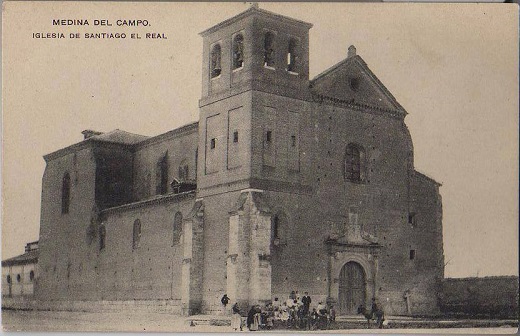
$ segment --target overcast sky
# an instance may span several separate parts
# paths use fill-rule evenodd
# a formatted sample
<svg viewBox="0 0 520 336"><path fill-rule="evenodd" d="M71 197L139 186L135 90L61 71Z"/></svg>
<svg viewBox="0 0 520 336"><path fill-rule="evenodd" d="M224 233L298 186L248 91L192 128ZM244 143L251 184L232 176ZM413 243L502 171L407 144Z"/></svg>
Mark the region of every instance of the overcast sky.
<svg viewBox="0 0 520 336"><path fill-rule="evenodd" d="M363 4L261 3L261 8L313 23L310 33L310 66L311 78L345 58L348 46L354 44L359 55L409 113L405 120L415 144L415 168L442 183L440 190L443 200L444 249L446 258L446 276L452 277L518 274L518 7L514 4ZM198 102L201 90L202 39L198 33L247 9L249 5L242 3L209 4L153 3L36 3L14 2L4 3L3 40L3 147L3 189L2 260L22 253L26 242L37 240L39 233L41 180L45 165L43 155L82 140L81 130L109 131L117 128L145 135L156 135L198 119ZM33 32L81 32L82 39L34 39ZM126 40L85 40L84 32L126 32ZM52 19L89 19L91 27L52 27ZM116 19L146 19L152 26L123 28L115 25ZM151 32L166 33L167 40L131 40L129 34ZM109 19L115 26L101 28L92 26L94 19Z"/></svg>

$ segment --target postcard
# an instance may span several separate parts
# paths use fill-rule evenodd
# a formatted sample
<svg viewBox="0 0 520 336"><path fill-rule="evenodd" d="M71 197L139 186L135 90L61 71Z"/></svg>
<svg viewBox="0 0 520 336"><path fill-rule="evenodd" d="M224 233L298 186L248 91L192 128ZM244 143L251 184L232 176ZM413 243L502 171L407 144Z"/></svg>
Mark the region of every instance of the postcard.
<svg viewBox="0 0 520 336"><path fill-rule="evenodd" d="M518 5L510 4L210 3L128 2L7 2L3 3L2 325L6 331L242 332L257 331L303 331L344 333L411 332L515 333L518 328Z"/></svg>

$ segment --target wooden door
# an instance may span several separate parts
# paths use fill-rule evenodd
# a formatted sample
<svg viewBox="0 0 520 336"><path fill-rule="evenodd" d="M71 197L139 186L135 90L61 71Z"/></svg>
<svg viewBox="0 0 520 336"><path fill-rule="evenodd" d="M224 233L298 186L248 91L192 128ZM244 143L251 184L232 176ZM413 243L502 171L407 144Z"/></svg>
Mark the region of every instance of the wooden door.
<svg viewBox="0 0 520 336"><path fill-rule="evenodd" d="M340 314L345 315L356 315L358 306L362 304L365 305L366 301L366 280L364 271L361 265L355 262L348 262L342 267L339 278L339 296L338 301Z"/></svg>

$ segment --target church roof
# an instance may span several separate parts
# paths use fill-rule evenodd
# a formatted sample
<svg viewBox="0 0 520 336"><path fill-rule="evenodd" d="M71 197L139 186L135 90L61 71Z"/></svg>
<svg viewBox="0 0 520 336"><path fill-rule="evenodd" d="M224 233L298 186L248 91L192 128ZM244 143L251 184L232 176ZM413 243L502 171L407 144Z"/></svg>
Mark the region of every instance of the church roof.
<svg viewBox="0 0 520 336"><path fill-rule="evenodd" d="M24 265L26 264L35 263L38 261L39 251L38 249L34 249L36 250L31 250L21 255L10 258L2 261L2 266Z"/></svg>
<svg viewBox="0 0 520 336"><path fill-rule="evenodd" d="M373 107L382 110L395 111L404 116L406 112L392 94L369 68L365 61L358 55L356 55L355 46L349 47L349 54L347 58L336 64L318 75L310 81L310 85L312 93L319 96L348 104ZM353 87L352 79L357 80L356 84L360 89Z"/></svg>
<svg viewBox="0 0 520 336"><path fill-rule="evenodd" d="M200 35L204 37L213 32L236 22L244 18L254 14L269 18L290 24L302 25L309 29L313 26L311 23L306 22L285 16L262 9L258 8L258 5L252 5L249 9L233 17L221 22L218 24L211 27L200 33Z"/></svg>
<svg viewBox="0 0 520 336"><path fill-rule="evenodd" d="M106 142L123 144L132 145L136 144L144 140L149 138L148 136L140 135L117 129L110 132L97 135L91 137L92 140Z"/></svg>

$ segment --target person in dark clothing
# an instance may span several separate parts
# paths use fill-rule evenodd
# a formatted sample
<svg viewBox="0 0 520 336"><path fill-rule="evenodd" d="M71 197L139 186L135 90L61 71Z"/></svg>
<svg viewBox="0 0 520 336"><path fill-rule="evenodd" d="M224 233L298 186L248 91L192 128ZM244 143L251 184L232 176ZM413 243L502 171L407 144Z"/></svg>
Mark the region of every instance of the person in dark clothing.
<svg viewBox="0 0 520 336"><path fill-rule="evenodd" d="M310 305L312 301L310 295L309 297L308 292L305 292L303 297L302 300L301 299L304 308L304 312L306 316L309 313Z"/></svg>
<svg viewBox="0 0 520 336"><path fill-rule="evenodd" d="M251 326L254 322L254 316L256 313L256 307L254 306L252 306L248 313L246 323L248 329L251 330Z"/></svg>
<svg viewBox="0 0 520 336"><path fill-rule="evenodd" d="M228 296L226 295L228 294L224 294L222 298L221 297L221 302L223 306L222 314L225 315L226 315L227 311L226 310L227 304L228 304L230 300Z"/></svg>
<svg viewBox="0 0 520 336"><path fill-rule="evenodd" d="M329 317L327 329L331 329L331 325L332 327L335 323L336 315L336 310L335 310L333 305L331 305L329 311Z"/></svg>
<svg viewBox="0 0 520 336"><path fill-rule="evenodd" d="M231 321L231 325L234 330L235 331L237 331L239 328L241 332L242 330L242 324L241 320L240 311L238 304L239 303L235 303L232 308L232 313L233 313Z"/></svg>
<svg viewBox="0 0 520 336"><path fill-rule="evenodd" d="M318 322L319 315L316 309L317 308L313 308L313 310L310 315L310 330L315 330Z"/></svg>
<svg viewBox="0 0 520 336"><path fill-rule="evenodd" d="M371 311L372 319L376 319L376 323L378 327L378 328L382 329L383 327L384 318L384 314L383 310L378 307L376 303L376 299L374 298L372 298L372 306Z"/></svg>

